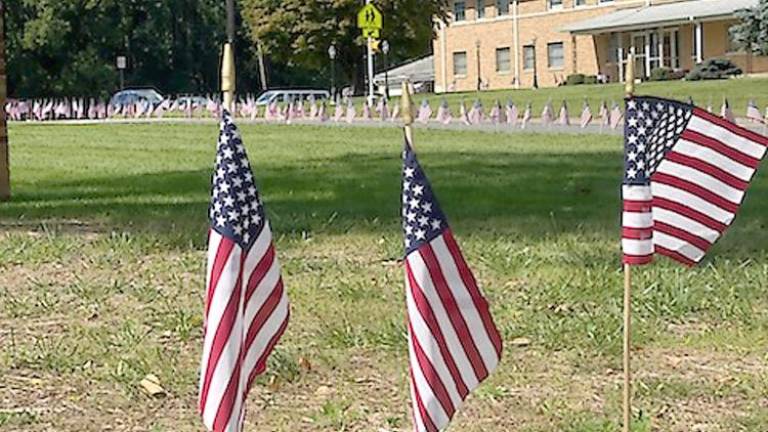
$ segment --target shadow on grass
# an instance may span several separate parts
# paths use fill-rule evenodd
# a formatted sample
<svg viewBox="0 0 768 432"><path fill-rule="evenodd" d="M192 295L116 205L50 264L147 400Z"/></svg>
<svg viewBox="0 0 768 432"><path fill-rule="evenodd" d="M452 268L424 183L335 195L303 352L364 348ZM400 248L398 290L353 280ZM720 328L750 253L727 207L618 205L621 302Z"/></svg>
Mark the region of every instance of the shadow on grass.
<svg viewBox="0 0 768 432"><path fill-rule="evenodd" d="M539 239L556 234L586 232L618 237L621 163L615 152L552 153L458 152L430 151L420 157L444 209L457 230ZM89 178L66 182L46 180L18 190L11 203L3 204L2 224L29 226L44 222L56 225L74 221L103 230L147 232L159 236L170 236L185 243L202 244L205 233L210 170L202 169L122 176ZM360 154L347 154L336 158L318 158L276 166L266 166L256 172L274 231L279 234L369 232L397 235L399 220L400 160L394 157ZM768 184L759 178L748 196L745 212L741 217L750 221L741 234L754 238L762 232L766 222Z"/></svg>

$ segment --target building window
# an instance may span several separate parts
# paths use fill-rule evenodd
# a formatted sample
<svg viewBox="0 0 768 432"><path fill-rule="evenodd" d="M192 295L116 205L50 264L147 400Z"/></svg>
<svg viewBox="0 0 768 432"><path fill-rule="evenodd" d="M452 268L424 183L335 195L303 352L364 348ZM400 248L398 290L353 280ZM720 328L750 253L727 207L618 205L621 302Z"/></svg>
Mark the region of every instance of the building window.
<svg viewBox="0 0 768 432"><path fill-rule="evenodd" d="M615 0L599 0L599 2L600 4L605 3L610 3L614 1Z"/></svg>
<svg viewBox="0 0 768 432"><path fill-rule="evenodd" d="M461 52L453 52L453 76L466 76L467 72L467 53L463 51Z"/></svg>
<svg viewBox="0 0 768 432"><path fill-rule="evenodd" d="M552 69L559 69L564 67L564 47L562 42L548 44L548 67Z"/></svg>
<svg viewBox="0 0 768 432"><path fill-rule="evenodd" d="M523 66L524 70L533 70L535 66L534 67L535 61L535 46L531 45L527 45L523 47Z"/></svg>
<svg viewBox="0 0 768 432"><path fill-rule="evenodd" d="M464 21L466 18L466 5L464 1L456 1L458 2L454 2L453 13L454 17L454 21Z"/></svg>
<svg viewBox="0 0 768 432"><path fill-rule="evenodd" d="M563 0L548 0L549 9L555 10L556 9L562 9L563 5Z"/></svg>
<svg viewBox="0 0 768 432"><path fill-rule="evenodd" d="M497 0L496 3L497 12L497 16L509 15L509 0Z"/></svg>
<svg viewBox="0 0 768 432"><path fill-rule="evenodd" d="M485 17L485 1L483 0L476 0L476 19L481 19Z"/></svg>
<svg viewBox="0 0 768 432"><path fill-rule="evenodd" d="M587 1L585 0L575 0L574 3L576 7L585 6L587 3Z"/></svg>
<svg viewBox="0 0 768 432"><path fill-rule="evenodd" d="M508 72L511 70L510 53L510 47L504 48L496 48L496 72Z"/></svg>

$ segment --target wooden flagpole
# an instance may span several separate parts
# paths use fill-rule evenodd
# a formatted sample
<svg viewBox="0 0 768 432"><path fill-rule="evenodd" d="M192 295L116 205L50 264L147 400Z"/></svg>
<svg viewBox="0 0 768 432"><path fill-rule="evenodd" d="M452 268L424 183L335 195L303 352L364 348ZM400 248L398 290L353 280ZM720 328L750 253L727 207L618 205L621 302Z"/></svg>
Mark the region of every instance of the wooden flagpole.
<svg viewBox="0 0 768 432"><path fill-rule="evenodd" d="M402 93L400 102L401 104L401 115L403 119L404 131L408 143L413 147L413 135L412 126L414 119L411 96L409 87L409 81L405 80L402 84Z"/></svg>
<svg viewBox="0 0 768 432"><path fill-rule="evenodd" d="M623 369L624 373L623 392L623 432L630 432L631 426L631 404L632 388L631 365L631 282L631 265L625 262L624 267L624 316L623 327L624 331L623 336ZM635 60L633 54L629 54L627 60L625 93L627 98L633 97L635 88Z"/></svg>

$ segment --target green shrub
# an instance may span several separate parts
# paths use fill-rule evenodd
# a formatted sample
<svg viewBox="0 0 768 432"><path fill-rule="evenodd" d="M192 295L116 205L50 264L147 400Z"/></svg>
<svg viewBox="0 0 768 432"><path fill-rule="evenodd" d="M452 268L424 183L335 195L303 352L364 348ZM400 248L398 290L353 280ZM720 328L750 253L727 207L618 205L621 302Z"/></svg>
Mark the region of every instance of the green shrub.
<svg viewBox="0 0 768 432"><path fill-rule="evenodd" d="M731 61L726 59L713 58L696 65L693 70L686 75L686 79L692 81L701 80L724 79L733 76L742 75L742 70Z"/></svg>
<svg viewBox="0 0 768 432"><path fill-rule="evenodd" d="M667 81L672 79L672 75L673 71L670 68L663 67L657 68L652 70L648 81Z"/></svg>
<svg viewBox="0 0 768 432"><path fill-rule="evenodd" d="M595 75L589 75L585 77L584 84L596 84L598 83L597 76Z"/></svg>
<svg viewBox="0 0 768 432"><path fill-rule="evenodd" d="M585 75L583 74L572 74L567 77L566 81L566 85L577 85L584 84L585 80Z"/></svg>

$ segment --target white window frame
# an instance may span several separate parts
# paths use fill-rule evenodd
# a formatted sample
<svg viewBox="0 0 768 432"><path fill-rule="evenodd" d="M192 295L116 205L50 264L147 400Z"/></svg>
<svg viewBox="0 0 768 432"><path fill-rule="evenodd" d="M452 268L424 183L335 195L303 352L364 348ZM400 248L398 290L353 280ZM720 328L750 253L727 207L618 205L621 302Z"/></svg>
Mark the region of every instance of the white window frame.
<svg viewBox="0 0 768 432"><path fill-rule="evenodd" d="M565 46L564 42L560 41L554 41L556 42L551 42L547 44L547 65L549 70L563 70L565 67ZM562 52L562 64L557 66L552 66L552 58L550 48L556 45L560 45Z"/></svg>
<svg viewBox="0 0 768 432"><path fill-rule="evenodd" d="M530 44L528 45L524 45L522 50L523 70L526 71L532 71L535 69L536 55L536 46ZM529 67L526 66L526 52L530 49L532 53L531 60L533 64Z"/></svg>
<svg viewBox="0 0 768 432"><path fill-rule="evenodd" d="M461 22L466 21L466 1L454 1L453 3L453 7L452 11L454 22ZM458 4L463 4L463 7L461 19L457 18L456 9L456 5Z"/></svg>
<svg viewBox="0 0 768 432"><path fill-rule="evenodd" d="M564 0L556 0L561 2L557 5L553 5L552 2L555 0L547 0L547 6L548 10L562 10L564 5Z"/></svg>
<svg viewBox="0 0 768 432"><path fill-rule="evenodd" d="M495 3L496 11L496 16L506 16L510 14L510 1L508 0L496 0L496 5ZM506 11L503 13L501 13L501 9L499 7L500 2L501 3L506 4Z"/></svg>
<svg viewBox="0 0 768 432"><path fill-rule="evenodd" d="M500 74L506 74L510 73L512 68L511 53L511 48L507 46L508 47L496 47L495 54L496 72ZM506 62L507 68L503 70L499 68L499 52L505 50L507 51L507 60Z"/></svg>
<svg viewBox="0 0 768 432"><path fill-rule="evenodd" d="M468 72L468 56L467 51L454 51L452 54L452 71L454 77L466 77ZM463 53L464 59L464 73L457 73L457 64L456 59L458 54L459 55Z"/></svg>

